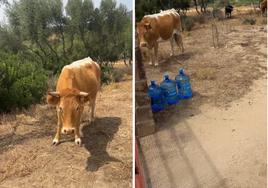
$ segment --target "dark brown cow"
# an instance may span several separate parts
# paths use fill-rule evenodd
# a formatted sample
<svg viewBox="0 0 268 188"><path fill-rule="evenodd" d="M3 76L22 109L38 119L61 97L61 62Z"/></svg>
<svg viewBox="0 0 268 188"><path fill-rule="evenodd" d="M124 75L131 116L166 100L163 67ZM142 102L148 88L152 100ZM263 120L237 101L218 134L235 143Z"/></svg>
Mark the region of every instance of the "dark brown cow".
<svg viewBox="0 0 268 188"><path fill-rule="evenodd" d="M151 15L144 16L141 22L137 23L137 32L139 36L140 44L141 47L146 47L150 50L150 54L151 60L150 64L153 65L157 66L158 64L158 42L161 41L170 40L171 43L172 53L171 55L174 55L173 44L173 35L176 43L181 49L184 53L184 49L182 39L182 30L180 18L179 14L177 13L175 9L170 9L172 10L161 11L160 13ZM154 55L152 50L154 47Z"/></svg>
<svg viewBox="0 0 268 188"><path fill-rule="evenodd" d="M225 18L229 18L227 17L231 18L231 13L233 10L233 6L229 5L225 7Z"/></svg>
<svg viewBox="0 0 268 188"><path fill-rule="evenodd" d="M265 0L260 3L261 16L263 17L265 10L267 10L267 0Z"/></svg>

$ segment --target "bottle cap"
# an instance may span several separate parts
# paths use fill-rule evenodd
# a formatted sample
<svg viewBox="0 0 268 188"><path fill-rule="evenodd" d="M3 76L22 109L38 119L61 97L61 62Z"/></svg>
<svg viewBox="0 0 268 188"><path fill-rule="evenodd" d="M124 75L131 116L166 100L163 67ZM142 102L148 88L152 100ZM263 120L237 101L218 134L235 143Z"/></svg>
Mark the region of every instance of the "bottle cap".
<svg viewBox="0 0 268 188"><path fill-rule="evenodd" d="M168 80L169 78L168 74L165 74L165 80Z"/></svg>
<svg viewBox="0 0 268 188"><path fill-rule="evenodd" d="M183 72L183 69L181 68L180 67L179 71L182 75Z"/></svg>

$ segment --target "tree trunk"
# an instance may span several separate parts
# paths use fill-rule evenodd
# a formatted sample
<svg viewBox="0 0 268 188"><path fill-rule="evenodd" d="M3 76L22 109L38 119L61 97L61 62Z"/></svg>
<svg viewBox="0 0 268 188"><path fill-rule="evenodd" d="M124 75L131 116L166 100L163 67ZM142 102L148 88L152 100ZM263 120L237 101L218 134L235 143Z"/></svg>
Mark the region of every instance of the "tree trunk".
<svg viewBox="0 0 268 188"><path fill-rule="evenodd" d="M196 12L199 14L201 13L198 11L197 2L198 1L194 0Z"/></svg>
<svg viewBox="0 0 268 188"><path fill-rule="evenodd" d="M60 62L60 60L57 56L57 61L55 66L54 66L52 75L54 76L57 72Z"/></svg>
<svg viewBox="0 0 268 188"><path fill-rule="evenodd" d="M124 56L124 63L127 67L128 66L126 62L126 54L125 50L123 54Z"/></svg>

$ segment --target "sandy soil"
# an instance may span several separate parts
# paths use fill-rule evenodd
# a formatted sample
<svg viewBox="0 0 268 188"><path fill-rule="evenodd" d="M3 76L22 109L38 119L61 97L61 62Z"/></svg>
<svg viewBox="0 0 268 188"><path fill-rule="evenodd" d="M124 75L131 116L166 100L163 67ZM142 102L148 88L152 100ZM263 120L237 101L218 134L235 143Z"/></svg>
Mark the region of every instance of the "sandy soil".
<svg viewBox="0 0 268 188"><path fill-rule="evenodd" d="M51 144L56 132L56 124L57 120L55 108L47 105L37 105L26 111L20 112L13 112L13 114L5 114L1 116L0 133L1 131L0 144L0 187L75 187L132 187L132 135L133 131L132 120L132 78L118 83L111 83L110 85L103 87L97 98L95 114L95 126L89 125L89 115L84 113L81 129L83 146L81 147L76 146L74 142L74 136L63 136L61 145L55 146L51 146Z"/></svg>
<svg viewBox="0 0 268 188"><path fill-rule="evenodd" d="M159 48L161 61L159 67L153 67L145 63L148 85L151 78L156 80L159 85L167 72L173 80L178 73L178 68L183 68L185 73L190 75L194 97L187 100L180 100L179 104L173 107L166 107L163 111L153 114L159 128L155 134L140 139L141 155L145 178L147 187L183 187L187 188L200 187L234 187L238 188L267 187L267 26L263 24L266 19L253 15L239 15L234 14L233 18L215 22L219 32L219 48L213 48L211 23L196 25L193 31L184 33L183 38L186 52L182 55L177 47L176 57L169 57L170 49L170 43L161 43ZM242 25L243 18L256 18L256 25ZM148 59L147 52L143 51L144 59Z"/></svg>

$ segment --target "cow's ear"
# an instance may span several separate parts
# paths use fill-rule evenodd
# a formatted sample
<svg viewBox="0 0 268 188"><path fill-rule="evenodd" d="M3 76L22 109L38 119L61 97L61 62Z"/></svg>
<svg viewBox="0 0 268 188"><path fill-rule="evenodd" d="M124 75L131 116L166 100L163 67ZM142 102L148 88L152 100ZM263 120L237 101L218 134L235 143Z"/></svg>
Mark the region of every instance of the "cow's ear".
<svg viewBox="0 0 268 188"><path fill-rule="evenodd" d="M147 31L151 29L152 27L151 28L151 23L147 23L146 22L145 27Z"/></svg>
<svg viewBox="0 0 268 188"><path fill-rule="evenodd" d="M48 95L47 98L47 102L48 104L56 106L60 100L60 97L58 96Z"/></svg>

